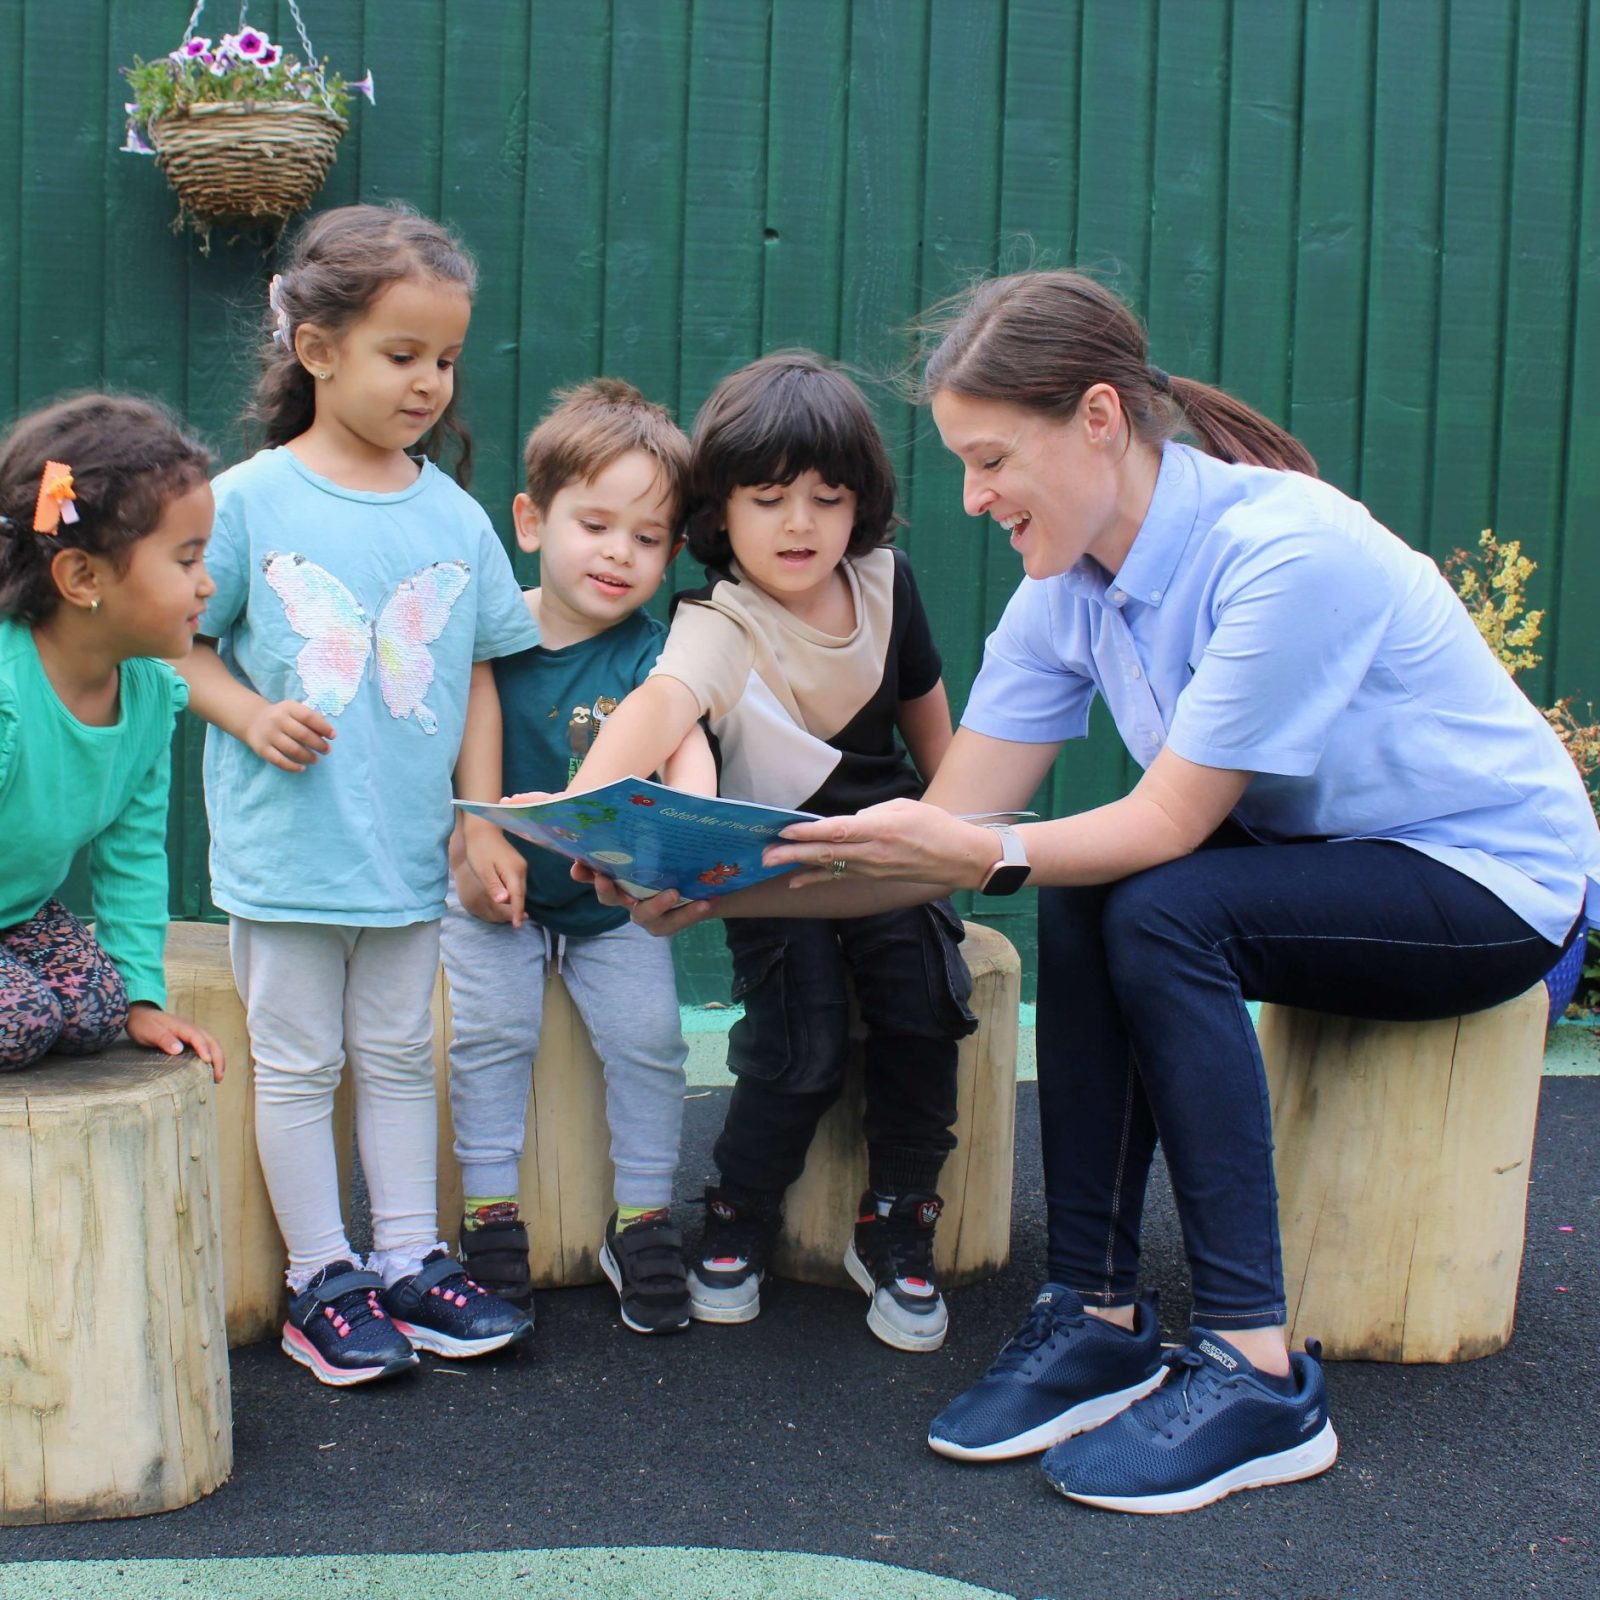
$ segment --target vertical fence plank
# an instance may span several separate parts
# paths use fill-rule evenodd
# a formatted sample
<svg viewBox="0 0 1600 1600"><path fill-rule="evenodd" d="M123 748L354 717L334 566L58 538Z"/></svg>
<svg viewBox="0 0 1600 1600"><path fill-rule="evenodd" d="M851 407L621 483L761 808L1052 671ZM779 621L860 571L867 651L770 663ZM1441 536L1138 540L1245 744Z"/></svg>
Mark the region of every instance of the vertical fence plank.
<svg viewBox="0 0 1600 1600"><path fill-rule="evenodd" d="M602 265L605 287L602 361L606 371L633 380L652 397L672 404L679 392L683 238L685 230L683 173L688 73L689 8L686 0L614 0L613 15L605 252Z"/></svg>
<svg viewBox="0 0 1600 1600"><path fill-rule="evenodd" d="M536 0L530 8L529 79L530 101L521 224L525 234L520 288L518 418L524 436L548 406L552 392L600 373L610 62L610 30L606 5L576 9L564 0ZM518 574L529 582L536 571L536 559L516 555ZM585 108L584 115L569 115L573 104Z"/></svg>
<svg viewBox="0 0 1600 1600"><path fill-rule="evenodd" d="M1229 60L1221 332L1217 378L1222 386L1286 425L1289 419L1295 306L1295 244L1298 221L1298 160L1303 32L1302 10L1278 0L1233 0Z"/></svg>
<svg viewBox="0 0 1600 1600"><path fill-rule="evenodd" d="M846 176L851 33L849 0L773 0L767 77L766 184L761 348L803 346L837 357L840 343L840 274Z"/></svg>
<svg viewBox="0 0 1600 1600"><path fill-rule="evenodd" d="M928 64L928 125L924 156L922 253L918 297L921 308L945 297L974 277L991 270L998 220L999 172L1004 101L1004 16L982 0L936 0L932 8ZM902 499L916 519L899 541L910 551L938 645L947 663L946 685L957 711L964 702L986 630L981 586L972 582L981 548L997 531L992 521L972 522L961 509L961 464L942 446L927 409L914 411L909 485L902 483Z"/></svg>
<svg viewBox="0 0 1600 1600"><path fill-rule="evenodd" d="M1384 6L1377 17L1373 126L1373 174L1360 479L1363 499L1376 518L1418 545L1426 538L1431 469L1434 339L1437 316L1439 205L1445 51L1444 13L1430 7Z"/></svg>
<svg viewBox="0 0 1600 1600"><path fill-rule="evenodd" d="M1228 212L1228 8L1226 0L1194 0L1189 6L1164 8L1156 46L1151 195L1151 240L1146 320L1152 361L1172 371L1214 382L1218 368L1225 218Z"/></svg>
<svg viewBox="0 0 1600 1600"><path fill-rule="evenodd" d="M1306 14L1299 174L1300 200L1290 427L1317 458L1322 476L1350 493L1359 494L1360 403L1367 304L1365 274L1369 229L1373 0L1310 0Z"/></svg>
<svg viewBox="0 0 1600 1600"><path fill-rule="evenodd" d="M385 0L364 6L357 76L370 69L374 78L376 106L357 101L351 120L360 125L359 142L354 153L360 200L375 203L399 199L434 217L441 209L442 154L446 133L443 111L446 7L433 0Z"/></svg>
<svg viewBox="0 0 1600 1600"><path fill-rule="evenodd" d="M103 383L104 275L104 213L101 201L106 141L122 122L120 80L113 81L108 49L108 20L104 6L76 0L44 12L36 9L22 34L22 80L21 195L18 233L23 244L17 279L22 310L17 331L19 408L29 409L50 396ZM86 92L61 92L64 72ZM62 40L71 39L71 66L63 68Z"/></svg>
<svg viewBox="0 0 1600 1600"><path fill-rule="evenodd" d="M1600 429L1600 271L1600 32L1600 0L1588 0L1581 125L1575 130L1580 157L1570 373L1567 393L1564 498L1560 528L1559 583L1545 632L1552 695L1576 694L1583 720L1593 720L1586 703L1600 699L1600 629L1595 622L1600 597Z"/></svg>
<svg viewBox="0 0 1600 1600"><path fill-rule="evenodd" d="M1149 279L1155 70L1160 10L1153 0L1132 0L1114 7L1090 4L1083 9L1079 82L1080 148L1077 231L1079 262L1114 289L1139 312L1145 310Z"/></svg>
<svg viewBox="0 0 1600 1600"><path fill-rule="evenodd" d="M1556 538L1564 471L1565 430L1551 423L1567 410L1578 148L1571 131L1579 124L1581 14L1563 0L1527 0L1519 13L1505 311L1505 362L1502 370L1495 522L1502 538L1517 537L1540 566L1529 585L1530 604L1548 609L1554 594ZM1537 704L1550 699L1549 657L1520 681Z"/></svg>
<svg viewBox="0 0 1600 1600"><path fill-rule="evenodd" d="M1503 322L1506 223L1509 187L1511 83L1515 55L1514 18L1500 0L1455 0L1450 15L1447 47L1443 195L1438 238L1440 262L1430 521L1425 545L1437 558L1472 544L1492 519Z"/></svg>
<svg viewBox="0 0 1600 1600"><path fill-rule="evenodd" d="M26 246L22 230L24 92L23 88L23 63L26 50L24 0L0 0L0 425L10 420L19 409L19 359L22 310L21 287L21 263Z"/></svg>
<svg viewBox="0 0 1600 1600"><path fill-rule="evenodd" d="M524 229L520 209L525 191L528 103L528 18L523 8L511 15L481 3L454 7L448 10L444 48L443 117L450 134L441 151L442 218L459 233L480 263L471 330L461 368L461 403L477 449L470 492L483 504L509 547L511 499L521 486L518 440L519 346Z"/></svg>
<svg viewBox="0 0 1600 1600"><path fill-rule="evenodd" d="M917 310L919 243L922 228L921 141L925 129L928 20L924 7L907 7L890 0L855 0L850 57L847 179L841 295L840 356L871 373L891 369L902 350L900 332ZM874 396L876 412L903 488L908 483L914 408L879 393Z"/></svg>
<svg viewBox="0 0 1600 1600"><path fill-rule="evenodd" d="M690 418L715 383L730 371L756 357L760 347L766 187L764 135L767 124L768 16L766 7L743 0L696 0L690 44L688 120L684 195L688 209L683 250L682 346L679 390L674 398L679 416Z"/></svg>

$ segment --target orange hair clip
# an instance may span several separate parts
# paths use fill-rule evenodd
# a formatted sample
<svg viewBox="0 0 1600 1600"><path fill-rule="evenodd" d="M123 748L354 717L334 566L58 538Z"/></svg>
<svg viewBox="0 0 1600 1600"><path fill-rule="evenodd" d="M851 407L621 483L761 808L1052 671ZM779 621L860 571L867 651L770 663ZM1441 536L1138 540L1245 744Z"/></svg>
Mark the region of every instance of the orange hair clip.
<svg viewBox="0 0 1600 1600"><path fill-rule="evenodd" d="M73 502L75 498L72 471L67 464L47 460L43 469L34 515L33 527L35 532L55 535L61 523L75 524L79 519Z"/></svg>

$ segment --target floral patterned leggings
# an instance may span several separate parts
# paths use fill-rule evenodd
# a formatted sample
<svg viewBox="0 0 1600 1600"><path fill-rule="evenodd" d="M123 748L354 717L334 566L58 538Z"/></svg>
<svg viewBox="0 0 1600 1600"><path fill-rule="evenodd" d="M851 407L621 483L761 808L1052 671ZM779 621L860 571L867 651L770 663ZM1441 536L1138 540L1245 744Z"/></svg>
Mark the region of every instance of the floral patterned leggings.
<svg viewBox="0 0 1600 1600"><path fill-rule="evenodd" d="M0 1072L27 1067L51 1050L83 1055L103 1048L114 1040L127 1020L128 1002L122 977L86 927L52 898L28 921L0 930Z"/></svg>

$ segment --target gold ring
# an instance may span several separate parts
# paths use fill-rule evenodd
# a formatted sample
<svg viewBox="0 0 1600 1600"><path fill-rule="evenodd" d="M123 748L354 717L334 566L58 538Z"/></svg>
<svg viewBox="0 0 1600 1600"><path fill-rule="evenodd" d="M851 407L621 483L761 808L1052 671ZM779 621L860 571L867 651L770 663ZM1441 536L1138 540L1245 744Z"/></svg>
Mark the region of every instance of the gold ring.
<svg viewBox="0 0 1600 1600"><path fill-rule="evenodd" d="M847 861L841 858L834 858L831 863L831 876L836 879L841 878L845 875L848 865Z"/></svg>

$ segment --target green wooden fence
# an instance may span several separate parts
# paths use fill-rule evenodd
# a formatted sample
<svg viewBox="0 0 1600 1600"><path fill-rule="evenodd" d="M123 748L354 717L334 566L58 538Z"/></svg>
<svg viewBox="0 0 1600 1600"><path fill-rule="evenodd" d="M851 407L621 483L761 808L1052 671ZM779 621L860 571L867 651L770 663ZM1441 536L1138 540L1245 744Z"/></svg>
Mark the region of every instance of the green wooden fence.
<svg viewBox="0 0 1600 1600"><path fill-rule="evenodd" d="M800 342L880 374L904 353L897 331L920 307L996 265L1080 263L1104 277L1148 317L1154 360L1173 371L1220 382L1290 425L1334 480L1415 545L1441 557L1492 525L1539 560L1534 601L1548 609L1545 662L1527 681L1533 697L1600 697L1600 632L1589 619L1600 585L1600 268L1600 0L302 0L317 49L348 76L374 70L378 105L360 105L320 205L402 197L459 228L483 267L462 387L483 455L475 490L504 530L521 439L556 386L604 371L628 376L687 420L720 374L766 349ZM183 410L229 458L272 253L258 241L217 242L208 257L167 227L175 207L154 164L121 153L121 64L176 44L190 0L0 0L0 413L13 414L64 390L101 384L156 393ZM959 707L1018 568L1002 540L961 516L957 472L923 416L880 390L878 411L903 476L907 532ZM172 840L174 913L208 913L197 726L180 732ZM1120 793L1130 769L1104 722L1054 778L1047 805L1074 810ZM691 991L716 990L710 940L687 951ZM291 40L288 6L256 1L249 20ZM239 8L212 0L202 31L231 29ZM1029 911L1009 908L996 919L1026 946Z"/></svg>

